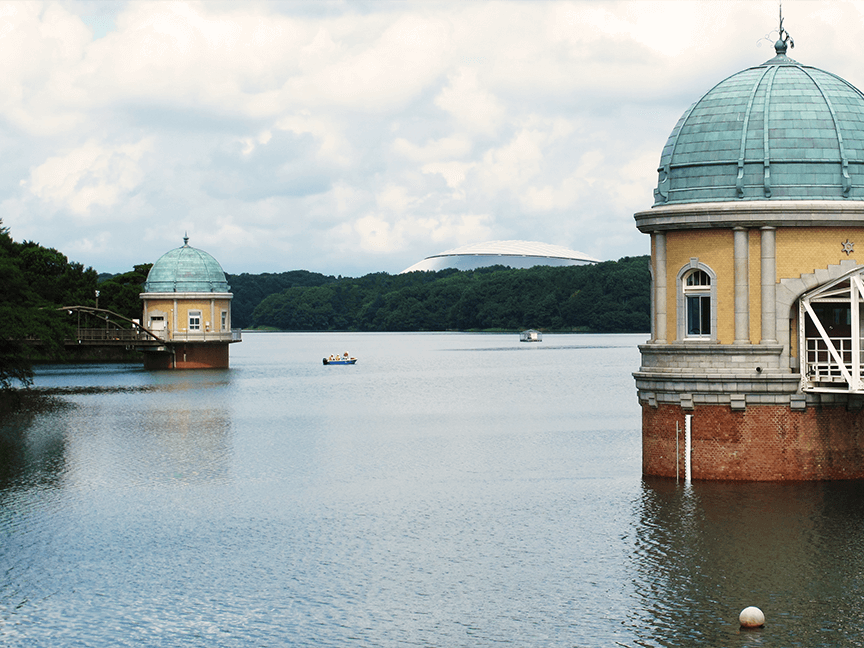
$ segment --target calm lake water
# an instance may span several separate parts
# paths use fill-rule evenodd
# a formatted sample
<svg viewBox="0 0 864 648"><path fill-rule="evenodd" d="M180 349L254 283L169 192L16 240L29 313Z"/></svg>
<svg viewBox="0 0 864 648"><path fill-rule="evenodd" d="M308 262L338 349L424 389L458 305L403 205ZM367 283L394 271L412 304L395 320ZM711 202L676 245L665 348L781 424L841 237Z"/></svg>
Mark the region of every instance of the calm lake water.
<svg viewBox="0 0 864 648"><path fill-rule="evenodd" d="M55 366L38 371L36 386L60 390L61 407L0 423L0 645L13 647L108 646L214 647L343 646L721 646L864 646L864 485L857 483L784 484L686 483L641 479L640 414L631 372L638 368L640 336L546 335L540 344L520 344L516 335L454 334L248 334L232 350L230 371L146 372L137 365ZM739 631L737 615L748 604L763 608L768 624L758 631ZM322 366L321 357L346 350L361 358L356 366Z"/></svg>

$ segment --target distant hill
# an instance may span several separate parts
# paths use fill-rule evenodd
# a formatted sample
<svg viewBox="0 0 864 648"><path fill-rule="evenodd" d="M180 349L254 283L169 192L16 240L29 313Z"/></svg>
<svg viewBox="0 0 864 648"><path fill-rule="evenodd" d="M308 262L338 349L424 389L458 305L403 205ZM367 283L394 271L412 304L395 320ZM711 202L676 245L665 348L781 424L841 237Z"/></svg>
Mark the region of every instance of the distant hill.
<svg viewBox="0 0 864 648"><path fill-rule="evenodd" d="M275 273L252 274L244 273L237 275L225 274L234 295L231 308L232 318L232 326L236 328L247 328L251 326L253 321L252 316L255 309L265 298L291 288L307 288L325 285L337 281L336 277L324 275L303 270L297 270L281 273Z"/></svg>
<svg viewBox="0 0 864 648"><path fill-rule="evenodd" d="M358 278L339 278L301 271L271 275L233 275L228 278L235 296L232 311L235 326L270 327L282 330L322 331L341 330L364 331L513 330L530 328L559 331L646 332L650 331L650 290L649 257L641 256L582 266L556 267L541 266L518 270L497 266L467 271L448 269L435 272L416 272L397 275L374 273Z"/></svg>

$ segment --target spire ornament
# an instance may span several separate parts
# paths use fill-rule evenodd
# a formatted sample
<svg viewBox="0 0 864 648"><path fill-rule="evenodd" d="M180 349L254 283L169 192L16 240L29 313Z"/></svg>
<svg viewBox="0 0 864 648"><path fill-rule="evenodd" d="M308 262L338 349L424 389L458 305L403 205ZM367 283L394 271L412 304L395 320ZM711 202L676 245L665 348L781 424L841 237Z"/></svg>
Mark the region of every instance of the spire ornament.
<svg viewBox="0 0 864 648"><path fill-rule="evenodd" d="M775 51L778 56L786 54L787 49L794 48L794 40L789 33L785 30L783 25L784 21L782 14L782 0L779 1L779 21L778 38L774 44ZM761 41L765 40L771 43L773 30L757 41L757 46L761 46Z"/></svg>
<svg viewBox="0 0 864 648"><path fill-rule="evenodd" d="M779 2L779 38L775 45L775 51L779 54L785 54L788 45L789 48L794 48L794 40L788 32L784 29L783 25L784 19L782 15L782 0Z"/></svg>

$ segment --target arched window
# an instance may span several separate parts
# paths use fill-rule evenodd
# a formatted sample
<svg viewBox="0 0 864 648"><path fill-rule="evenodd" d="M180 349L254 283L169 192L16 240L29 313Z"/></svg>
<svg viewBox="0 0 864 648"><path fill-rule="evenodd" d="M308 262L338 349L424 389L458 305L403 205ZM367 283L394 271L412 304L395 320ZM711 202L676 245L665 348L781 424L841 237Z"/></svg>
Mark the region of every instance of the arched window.
<svg viewBox="0 0 864 648"><path fill-rule="evenodd" d="M702 337L710 336L712 331L711 322L711 278L704 270L695 270L687 275L683 288L686 305L686 336L691 337L695 336Z"/></svg>
<svg viewBox="0 0 864 648"><path fill-rule="evenodd" d="M704 340L715 340L717 319L716 306L716 276L714 272L696 259L691 259L690 263L681 270L678 275L678 323L679 339Z"/></svg>

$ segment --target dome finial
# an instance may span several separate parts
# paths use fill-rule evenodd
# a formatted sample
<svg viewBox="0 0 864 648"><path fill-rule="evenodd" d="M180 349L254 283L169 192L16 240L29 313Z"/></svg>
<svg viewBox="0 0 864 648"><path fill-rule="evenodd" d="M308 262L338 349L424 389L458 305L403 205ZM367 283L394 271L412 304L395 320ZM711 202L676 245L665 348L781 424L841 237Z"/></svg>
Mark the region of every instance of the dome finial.
<svg viewBox="0 0 864 648"><path fill-rule="evenodd" d="M784 30L783 25L784 20L782 14L782 0L779 1L779 38L775 44L775 51L777 55L786 55L787 47L794 48L794 40L788 32Z"/></svg>
<svg viewBox="0 0 864 648"><path fill-rule="evenodd" d="M184 239L184 246L188 246L188 242L189 238L188 236L188 232L186 232L185 231L183 241Z"/></svg>

